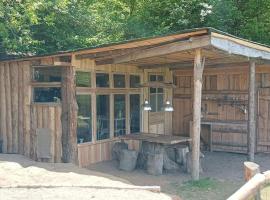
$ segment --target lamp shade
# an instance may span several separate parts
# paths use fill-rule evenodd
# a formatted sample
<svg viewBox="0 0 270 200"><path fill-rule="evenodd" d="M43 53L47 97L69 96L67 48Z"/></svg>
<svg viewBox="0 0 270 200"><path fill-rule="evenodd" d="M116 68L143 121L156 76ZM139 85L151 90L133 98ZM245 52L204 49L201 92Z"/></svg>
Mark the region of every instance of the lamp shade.
<svg viewBox="0 0 270 200"><path fill-rule="evenodd" d="M164 111L169 112L175 111L174 110L174 109L170 101L167 100L163 107Z"/></svg>
<svg viewBox="0 0 270 200"><path fill-rule="evenodd" d="M151 106L148 100L145 100L143 104L142 105L142 109L145 111L151 111L151 109L152 111Z"/></svg>

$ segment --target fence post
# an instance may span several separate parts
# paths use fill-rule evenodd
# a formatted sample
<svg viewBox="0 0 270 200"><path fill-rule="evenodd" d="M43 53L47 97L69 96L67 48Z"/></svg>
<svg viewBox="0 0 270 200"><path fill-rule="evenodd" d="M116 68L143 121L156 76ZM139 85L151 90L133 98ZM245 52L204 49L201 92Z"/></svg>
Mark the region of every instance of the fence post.
<svg viewBox="0 0 270 200"><path fill-rule="evenodd" d="M254 176L259 173L260 173L260 166L257 164L253 162L244 162L244 178L247 183L253 176ZM259 200L261 199L260 196L260 191L259 189L255 197L255 200Z"/></svg>

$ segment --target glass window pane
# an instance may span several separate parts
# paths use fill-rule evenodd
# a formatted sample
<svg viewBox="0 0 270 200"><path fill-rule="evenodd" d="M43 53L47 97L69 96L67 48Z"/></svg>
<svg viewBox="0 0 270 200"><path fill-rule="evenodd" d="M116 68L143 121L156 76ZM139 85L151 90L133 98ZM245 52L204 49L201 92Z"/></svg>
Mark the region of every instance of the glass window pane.
<svg viewBox="0 0 270 200"><path fill-rule="evenodd" d="M36 102L55 102L59 103L61 100L61 88L55 87L48 87L50 88L42 87L37 87L33 88L33 101Z"/></svg>
<svg viewBox="0 0 270 200"><path fill-rule="evenodd" d="M163 88L157 88L157 93L163 93Z"/></svg>
<svg viewBox="0 0 270 200"><path fill-rule="evenodd" d="M96 73L96 87L109 87L109 74L103 73Z"/></svg>
<svg viewBox="0 0 270 200"><path fill-rule="evenodd" d="M157 94L157 112L158 112L162 111L163 103L163 94Z"/></svg>
<svg viewBox="0 0 270 200"><path fill-rule="evenodd" d="M150 88L150 92L151 94L156 93L156 88Z"/></svg>
<svg viewBox="0 0 270 200"><path fill-rule="evenodd" d="M156 75L150 75L149 78L150 81L156 81Z"/></svg>
<svg viewBox="0 0 270 200"><path fill-rule="evenodd" d="M133 94L131 95L130 96L130 133L136 133L140 132L140 95L138 94Z"/></svg>
<svg viewBox="0 0 270 200"><path fill-rule="evenodd" d="M76 74L76 86L81 87L91 87L91 74L92 73L88 72L77 71Z"/></svg>
<svg viewBox="0 0 270 200"><path fill-rule="evenodd" d="M156 80L159 81L163 81L164 79L162 75L157 75L157 76Z"/></svg>
<svg viewBox="0 0 270 200"><path fill-rule="evenodd" d="M117 88L125 88L125 75L119 74L115 74L113 75L114 81L114 87Z"/></svg>
<svg viewBox="0 0 270 200"><path fill-rule="evenodd" d="M125 95L123 94L116 94L118 95L114 95L114 136L116 137L121 135L125 135L126 133L126 112Z"/></svg>
<svg viewBox="0 0 270 200"><path fill-rule="evenodd" d="M151 112L157 112L157 108L156 110L157 107L156 94L150 94L150 104L152 109Z"/></svg>
<svg viewBox="0 0 270 200"><path fill-rule="evenodd" d="M61 82L62 79L61 74L61 67L37 67L33 68L33 81L40 82Z"/></svg>
<svg viewBox="0 0 270 200"><path fill-rule="evenodd" d="M138 75L130 75L130 88L138 88L140 83L140 76Z"/></svg>
<svg viewBox="0 0 270 200"><path fill-rule="evenodd" d="M97 95L96 100L97 119L97 140L99 140L108 139L110 136L110 100L109 95Z"/></svg>
<svg viewBox="0 0 270 200"><path fill-rule="evenodd" d="M92 129L91 110L91 96L89 95L76 95L78 107L77 122L77 139L78 143L88 142L92 141Z"/></svg>

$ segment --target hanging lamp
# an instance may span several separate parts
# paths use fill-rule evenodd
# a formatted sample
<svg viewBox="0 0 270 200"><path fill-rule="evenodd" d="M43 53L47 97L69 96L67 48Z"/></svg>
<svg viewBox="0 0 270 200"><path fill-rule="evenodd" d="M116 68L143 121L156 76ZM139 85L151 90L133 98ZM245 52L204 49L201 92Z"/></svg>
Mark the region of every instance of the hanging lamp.
<svg viewBox="0 0 270 200"><path fill-rule="evenodd" d="M168 100L166 100L165 104L163 106L163 110L167 112L173 112L174 110L174 109L170 101Z"/></svg>
<svg viewBox="0 0 270 200"><path fill-rule="evenodd" d="M152 109L150 104L148 100L145 99L144 103L142 105L142 109L145 111L151 111Z"/></svg>

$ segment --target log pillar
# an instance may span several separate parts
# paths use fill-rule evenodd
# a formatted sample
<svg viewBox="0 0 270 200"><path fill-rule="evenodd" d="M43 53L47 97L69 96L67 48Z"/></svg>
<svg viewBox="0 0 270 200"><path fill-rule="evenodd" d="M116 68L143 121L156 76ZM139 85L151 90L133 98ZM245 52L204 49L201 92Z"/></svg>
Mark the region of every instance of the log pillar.
<svg viewBox="0 0 270 200"><path fill-rule="evenodd" d="M62 72L62 82L61 95L62 101L61 99L62 107L62 114L61 118L62 122L62 161L65 162L69 162L76 163L77 161L77 130L76 132L77 126L77 112L78 108L76 100L76 96L75 91L76 91L75 80L75 72L73 67L71 66L66 66L68 67L63 67Z"/></svg>
<svg viewBox="0 0 270 200"><path fill-rule="evenodd" d="M200 161L200 139L201 119L201 106L202 86L202 77L204 65L202 61L201 50L202 49L197 49L195 50L194 69L194 74L193 79L194 85L193 106L193 114L192 135L192 167L191 171L192 179L194 180L198 180L199 178L199 173L200 165L199 167Z"/></svg>
<svg viewBox="0 0 270 200"><path fill-rule="evenodd" d="M249 98L248 102L249 102L248 122L248 160L250 161L254 161L254 157L256 145L256 102L255 98L256 92L256 78L255 61L253 60L250 61L249 70Z"/></svg>

